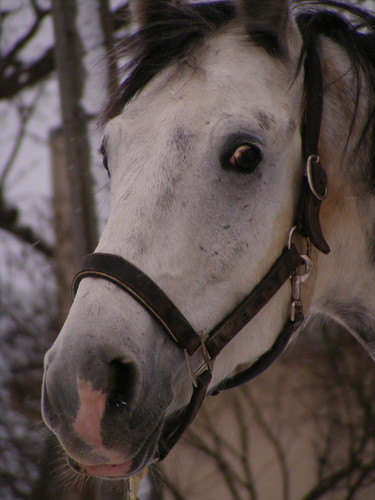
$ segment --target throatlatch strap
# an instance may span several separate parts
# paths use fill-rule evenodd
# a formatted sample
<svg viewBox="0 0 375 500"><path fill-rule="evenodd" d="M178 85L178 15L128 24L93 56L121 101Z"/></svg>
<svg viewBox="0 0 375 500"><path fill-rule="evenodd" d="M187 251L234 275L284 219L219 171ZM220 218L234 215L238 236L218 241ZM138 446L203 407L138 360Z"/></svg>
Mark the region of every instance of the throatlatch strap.
<svg viewBox="0 0 375 500"><path fill-rule="evenodd" d="M200 338L188 321L156 283L138 268L121 257L112 254L100 253L94 253L86 256L83 261L81 270L75 277L72 284L74 296L76 294L80 281L86 277L91 277L102 278L115 284L129 294L143 306L154 318L161 326L171 339L174 342L180 347L185 349L192 355L201 344Z"/></svg>

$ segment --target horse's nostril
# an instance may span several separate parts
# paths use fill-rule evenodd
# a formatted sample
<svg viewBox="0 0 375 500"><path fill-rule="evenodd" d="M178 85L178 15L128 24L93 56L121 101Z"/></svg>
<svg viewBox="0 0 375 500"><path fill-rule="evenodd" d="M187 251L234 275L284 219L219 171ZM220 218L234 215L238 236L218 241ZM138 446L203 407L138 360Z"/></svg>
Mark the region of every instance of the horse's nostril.
<svg viewBox="0 0 375 500"><path fill-rule="evenodd" d="M106 405L111 411L129 409L133 399L134 400L137 377L136 369L133 363L129 362L122 362L118 360L115 360L110 363L112 374L112 381L111 388Z"/></svg>

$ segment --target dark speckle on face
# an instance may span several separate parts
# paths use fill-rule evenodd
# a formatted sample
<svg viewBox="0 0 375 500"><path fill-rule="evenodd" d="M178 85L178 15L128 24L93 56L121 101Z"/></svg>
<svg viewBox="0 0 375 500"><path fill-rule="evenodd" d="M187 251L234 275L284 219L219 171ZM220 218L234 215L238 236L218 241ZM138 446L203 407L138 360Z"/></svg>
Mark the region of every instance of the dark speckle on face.
<svg viewBox="0 0 375 500"><path fill-rule="evenodd" d="M174 201L176 197L176 195L172 187L167 186L158 197L156 201L156 205L157 207L162 209L163 210L167 210L171 206Z"/></svg>
<svg viewBox="0 0 375 500"><path fill-rule="evenodd" d="M296 128L296 124L295 120L291 119L289 119L287 131L289 135L293 134L295 132Z"/></svg>
<svg viewBox="0 0 375 500"><path fill-rule="evenodd" d="M148 243L146 238L144 234L140 231L135 228L132 232L127 235L127 240L128 242L130 247L133 248L134 255L141 255L145 253L147 251L148 247Z"/></svg>
<svg viewBox="0 0 375 500"><path fill-rule="evenodd" d="M175 131L172 136L172 145L176 150L179 154L183 155L186 154L190 140L190 137L188 133L181 127L177 127Z"/></svg>

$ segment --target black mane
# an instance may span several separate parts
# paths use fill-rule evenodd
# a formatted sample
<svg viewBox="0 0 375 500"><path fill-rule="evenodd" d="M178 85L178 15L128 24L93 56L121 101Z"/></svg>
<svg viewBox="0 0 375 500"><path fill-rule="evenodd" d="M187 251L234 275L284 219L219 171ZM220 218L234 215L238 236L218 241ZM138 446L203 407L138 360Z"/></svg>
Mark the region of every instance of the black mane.
<svg viewBox="0 0 375 500"><path fill-rule="evenodd" d="M128 61L123 68L125 79L118 89L110 98L101 119L103 124L120 113L125 105L158 73L172 63L187 61L193 49L209 35L234 19L236 13L232 1L216 1L191 4L179 4L175 7L167 8L162 12L151 13L152 23L127 37L122 43L118 52L121 57L127 57ZM359 74L364 74L368 91L368 113L366 125L360 138L370 141L371 186L375 191L375 15L356 6L333 0L295 0L294 5L296 12L295 17L304 41L301 58L314 48L320 35L326 36L344 48L350 58L354 71L358 75L357 104L359 99ZM363 143L368 141L359 141L358 148ZM264 48L269 49L266 40ZM262 37L258 43L262 46ZM307 80L305 86L310 84Z"/></svg>
<svg viewBox="0 0 375 500"><path fill-rule="evenodd" d="M122 69L125 79L116 92L110 97L105 110L100 120L102 124L121 113L124 106L158 73L172 63L178 61L183 63L194 48L209 35L234 18L235 11L232 2L223 1L209 3L181 4L169 9L165 8L164 12L157 11L148 13L154 19L152 23L125 38L117 51L117 55L129 59Z"/></svg>
<svg viewBox="0 0 375 500"><path fill-rule="evenodd" d="M357 83L355 91L356 111L359 103L360 93L360 73L365 77L367 92L367 108L368 112L365 125L357 145L358 151L363 145L369 147L370 184L371 190L375 192L375 15L356 6L332 0L302 1L294 3L300 12L295 16L304 41L301 58L307 54L316 46L319 36L323 35L340 45L346 52L350 59ZM355 111L350 128L351 131L355 121ZM305 79L305 87L310 84L312 80Z"/></svg>

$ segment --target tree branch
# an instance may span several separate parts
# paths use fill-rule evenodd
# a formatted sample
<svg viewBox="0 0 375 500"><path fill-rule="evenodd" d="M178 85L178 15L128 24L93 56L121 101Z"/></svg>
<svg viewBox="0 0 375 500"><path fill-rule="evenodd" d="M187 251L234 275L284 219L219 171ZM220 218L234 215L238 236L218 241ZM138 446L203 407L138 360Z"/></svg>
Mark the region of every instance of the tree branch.
<svg viewBox="0 0 375 500"><path fill-rule="evenodd" d="M55 69L54 47L48 47L45 51L39 58L29 63L24 63L14 58L9 59L9 64L4 65L3 74L0 80L0 99L11 99L21 91L42 81L48 77ZM111 16L113 20L112 24L114 32L129 24L128 6L126 4L119 7L112 12ZM17 45L22 44L16 51L13 48L8 54L16 52L33 36L29 32L21 38ZM44 15L48 15L47 11Z"/></svg>
<svg viewBox="0 0 375 500"><path fill-rule="evenodd" d="M14 60L17 54L31 39L37 32L43 20L50 12L49 8L45 10L39 8L34 10L36 13L36 17L33 23L28 30L13 46L2 58L1 66L6 66L8 61Z"/></svg>
<svg viewBox="0 0 375 500"><path fill-rule="evenodd" d="M6 206L0 192L0 229L4 230L16 237L20 240L30 245L48 258L53 257L53 248L47 243L30 227L22 224L18 222L19 213L17 209L18 208Z"/></svg>
<svg viewBox="0 0 375 500"><path fill-rule="evenodd" d="M21 91L45 79L55 69L54 52L53 46L45 51L43 55L38 59L29 64L24 65L18 68L9 75L1 79L0 84L0 99L11 99Z"/></svg>

